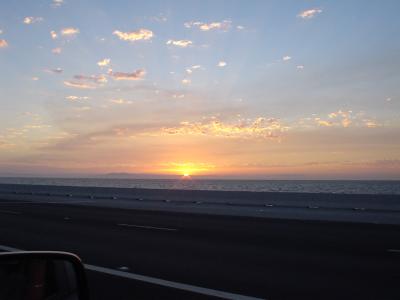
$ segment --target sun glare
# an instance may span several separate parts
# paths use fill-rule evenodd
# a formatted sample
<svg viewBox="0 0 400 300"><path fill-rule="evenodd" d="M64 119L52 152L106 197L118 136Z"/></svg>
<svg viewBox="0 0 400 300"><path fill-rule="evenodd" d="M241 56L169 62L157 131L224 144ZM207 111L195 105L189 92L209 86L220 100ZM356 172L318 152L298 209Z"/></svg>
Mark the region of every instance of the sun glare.
<svg viewBox="0 0 400 300"><path fill-rule="evenodd" d="M182 178L188 179L192 177L190 176L197 175L201 175L214 169L214 165L212 165L208 163L200 163L182 162L184 163L178 162L171 162L165 164L165 168L162 169L162 172L164 172L172 174L178 174L182 176Z"/></svg>

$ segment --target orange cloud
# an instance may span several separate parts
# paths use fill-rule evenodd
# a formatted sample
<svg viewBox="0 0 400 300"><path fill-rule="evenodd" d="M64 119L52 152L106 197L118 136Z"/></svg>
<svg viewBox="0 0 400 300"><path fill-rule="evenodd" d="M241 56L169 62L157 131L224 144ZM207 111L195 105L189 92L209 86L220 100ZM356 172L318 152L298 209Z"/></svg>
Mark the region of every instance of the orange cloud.
<svg viewBox="0 0 400 300"><path fill-rule="evenodd" d="M0 39L0 48L4 48L8 47L8 42L4 39Z"/></svg>
<svg viewBox="0 0 400 300"><path fill-rule="evenodd" d="M53 39L57 39L58 38L58 34L53 30L51 31L50 32L51 38Z"/></svg>
<svg viewBox="0 0 400 300"><path fill-rule="evenodd" d="M133 103L132 101L126 100L121 98L119 99L111 99L110 102L114 104L121 105L128 104L128 105Z"/></svg>
<svg viewBox="0 0 400 300"><path fill-rule="evenodd" d="M152 38L154 34L153 33L151 30L145 29L139 29L138 31L124 32L123 32L116 30L113 33L113 35L115 35L119 37L119 39L127 41L128 41L148 40Z"/></svg>
<svg viewBox="0 0 400 300"><path fill-rule="evenodd" d="M66 36L73 37L80 33L79 29L71 27L69 27L61 29L60 33L62 36Z"/></svg>
<svg viewBox="0 0 400 300"><path fill-rule="evenodd" d="M161 129L161 133L165 135L197 135L230 138L241 138L245 139L262 138L276 138L281 136L283 132L287 131L290 127L283 126L279 120L274 118L268 118L259 117L255 119L241 119L234 123L228 123L221 121L214 117L206 122L181 122L179 126L175 127L165 127Z"/></svg>
<svg viewBox="0 0 400 300"><path fill-rule="evenodd" d="M114 72L111 70L109 70L108 75L114 79L115 80L142 80L146 73L144 69L139 69L131 73L119 72Z"/></svg>

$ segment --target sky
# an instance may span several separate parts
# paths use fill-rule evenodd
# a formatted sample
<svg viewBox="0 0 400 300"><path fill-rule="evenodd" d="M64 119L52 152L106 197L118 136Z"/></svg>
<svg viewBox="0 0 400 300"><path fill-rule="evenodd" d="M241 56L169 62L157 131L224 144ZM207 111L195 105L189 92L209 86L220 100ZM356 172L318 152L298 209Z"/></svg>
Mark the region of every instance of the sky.
<svg viewBox="0 0 400 300"><path fill-rule="evenodd" d="M261 179L400 179L400 33L400 1L110 1L39 0L35 1L6 1L0 5L0 171L1 176L35 176L92 175L111 173L131 173L152 176L189 174L194 177Z"/></svg>

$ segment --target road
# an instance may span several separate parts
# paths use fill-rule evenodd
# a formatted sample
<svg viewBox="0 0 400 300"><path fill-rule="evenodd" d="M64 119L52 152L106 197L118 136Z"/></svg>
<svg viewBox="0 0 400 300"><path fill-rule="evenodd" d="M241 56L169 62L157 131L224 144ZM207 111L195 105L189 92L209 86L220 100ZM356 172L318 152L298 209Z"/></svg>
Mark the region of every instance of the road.
<svg viewBox="0 0 400 300"><path fill-rule="evenodd" d="M85 264L117 271L116 274L87 270L91 292L93 299L211 299L210 293L227 292L224 298L245 296L266 299L400 299L400 226L394 225L349 223L339 222L290 220L228 216L222 216L98 207L57 203L0 200L0 245L27 250L56 250L76 253L82 258ZM122 272L126 274L142 275L146 278L168 280L166 286L117 275ZM171 282L176 284L173 288Z"/></svg>

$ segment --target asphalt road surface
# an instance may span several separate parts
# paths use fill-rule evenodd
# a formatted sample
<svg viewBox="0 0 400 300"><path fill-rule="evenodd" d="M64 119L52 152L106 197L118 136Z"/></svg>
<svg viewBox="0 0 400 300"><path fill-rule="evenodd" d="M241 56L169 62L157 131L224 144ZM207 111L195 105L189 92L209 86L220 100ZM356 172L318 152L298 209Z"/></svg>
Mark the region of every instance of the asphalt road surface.
<svg viewBox="0 0 400 300"><path fill-rule="evenodd" d="M73 252L79 255L85 264L89 265L87 272L92 299L208 299L218 296L233 299L247 299L243 296L266 299L400 299L400 226L394 225L345 223L341 222L286 220L244 217L221 216L126 209L78 206L56 203L18 202L5 200L0 202L0 248L5 250L9 247L27 250L52 250Z"/></svg>

